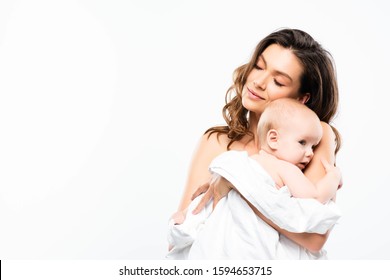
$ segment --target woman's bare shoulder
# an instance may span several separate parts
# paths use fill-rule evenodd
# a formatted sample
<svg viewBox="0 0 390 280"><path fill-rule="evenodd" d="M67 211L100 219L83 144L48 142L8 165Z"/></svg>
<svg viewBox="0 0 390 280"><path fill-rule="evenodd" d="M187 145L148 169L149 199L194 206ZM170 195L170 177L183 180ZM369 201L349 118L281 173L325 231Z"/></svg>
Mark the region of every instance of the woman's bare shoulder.
<svg viewBox="0 0 390 280"><path fill-rule="evenodd" d="M203 134L200 140L199 146L198 149L205 152L216 155L221 153L227 150L227 146L229 142L229 140L226 134L222 134L208 132L204 134Z"/></svg>
<svg viewBox="0 0 390 280"><path fill-rule="evenodd" d="M335 139L335 133L334 133L332 128L328 123L321 121L321 124L323 132L323 137L321 138L334 141Z"/></svg>
<svg viewBox="0 0 390 280"><path fill-rule="evenodd" d="M323 134L320 143L319 148L321 148L316 150L321 150L325 149L325 150L334 154L336 149L337 144L336 140L336 136L332 128L329 124L325 122L321 122L322 130L323 128Z"/></svg>

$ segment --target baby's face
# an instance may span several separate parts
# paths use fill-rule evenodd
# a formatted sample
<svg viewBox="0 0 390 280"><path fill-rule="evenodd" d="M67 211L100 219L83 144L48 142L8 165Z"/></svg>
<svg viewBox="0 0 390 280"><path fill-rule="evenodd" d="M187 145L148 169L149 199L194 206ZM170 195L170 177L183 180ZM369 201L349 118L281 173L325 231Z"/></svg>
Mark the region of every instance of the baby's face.
<svg viewBox="0 0 390 280"><path fill-rule="evenodd" d="M289 162L295 165L301 169L304 169L311 160L313 156L313 150L320 141L322 136L322 128L318 119L312 118L297 117L290 120L278 129L279 135L277 156L278 158Z"/></svg>

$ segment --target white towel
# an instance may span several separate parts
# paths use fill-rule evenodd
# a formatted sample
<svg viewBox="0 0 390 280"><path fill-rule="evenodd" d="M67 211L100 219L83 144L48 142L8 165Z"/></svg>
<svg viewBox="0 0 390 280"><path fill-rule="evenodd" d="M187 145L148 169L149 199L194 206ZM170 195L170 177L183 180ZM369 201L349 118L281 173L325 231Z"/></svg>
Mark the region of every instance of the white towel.
<svg viewBox="0 0 390 280"><path fill-rule="evenodd" d="M247 152L233 151L229 151L222 154L213 160L210 166L210 171L218 174L229 180L244 197L269 219L280 227L292 232L309 232L324 233L334 225L340 217L340 212L336 204L332 201L324 205L314 199L308 199L292 198L287 186L277 189L274 182L267 172L260 166L260 164L248 156Z"/></svg>
<svg viewBox="0 0 390 280"><path fill-rule="evenodd" d="M316 254L311 253L283 236L255 215L253 211L238 193L232 189L225 198L221 199L213 211L211 202L197 215L190 214L198 203L201 197L197 198L190 204L185 221L180 225L169 224L168 240L174 247L167 255L167 259L322 259L326 258L326 252L322 251ZM210 165L210 171L217 173L229 180L241 194L262 213L280 227L292 232L311 232L324 233L336 223L341 215L333 202L324 205L313 199L299 199L291 197L287 187L276 189L273 180L257 162L250 158L246 152L229 151L217 157Z"/></svg>

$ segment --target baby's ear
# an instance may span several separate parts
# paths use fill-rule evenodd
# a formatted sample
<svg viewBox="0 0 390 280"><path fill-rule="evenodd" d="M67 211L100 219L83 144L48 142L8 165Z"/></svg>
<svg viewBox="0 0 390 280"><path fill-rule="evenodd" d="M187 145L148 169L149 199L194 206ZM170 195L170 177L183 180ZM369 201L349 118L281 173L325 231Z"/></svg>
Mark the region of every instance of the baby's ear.
<svg viewBox="0 0 390 280"><path fill-rule="evenodd" d="M302 96L298 98L298 101L302 103L303 104L307 103L307 102L310 98L310 93L307 93Z"/></svg>
<svg viewBox="0 0 390 280"><path fill-rule="evenodd" d="M273 129L270 129L267 133L267 143L270 148L274 150L278 148L278 134L277 130Z"/></svg>

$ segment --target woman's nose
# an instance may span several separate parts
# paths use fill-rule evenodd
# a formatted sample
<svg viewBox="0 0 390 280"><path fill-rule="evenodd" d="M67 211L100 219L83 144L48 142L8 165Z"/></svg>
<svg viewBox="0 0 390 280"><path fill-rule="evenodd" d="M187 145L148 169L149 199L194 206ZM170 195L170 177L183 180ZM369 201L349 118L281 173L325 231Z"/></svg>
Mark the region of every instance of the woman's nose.
<svg viewBox="0 0 390 280"><path fill-rule="evenodd" d="M265 90L266 88L266 82L267 78L265 73L261 73L261 74L259 73L255 78L253 81L253 83L256 88L261 88L259 89Z"/></svg>

